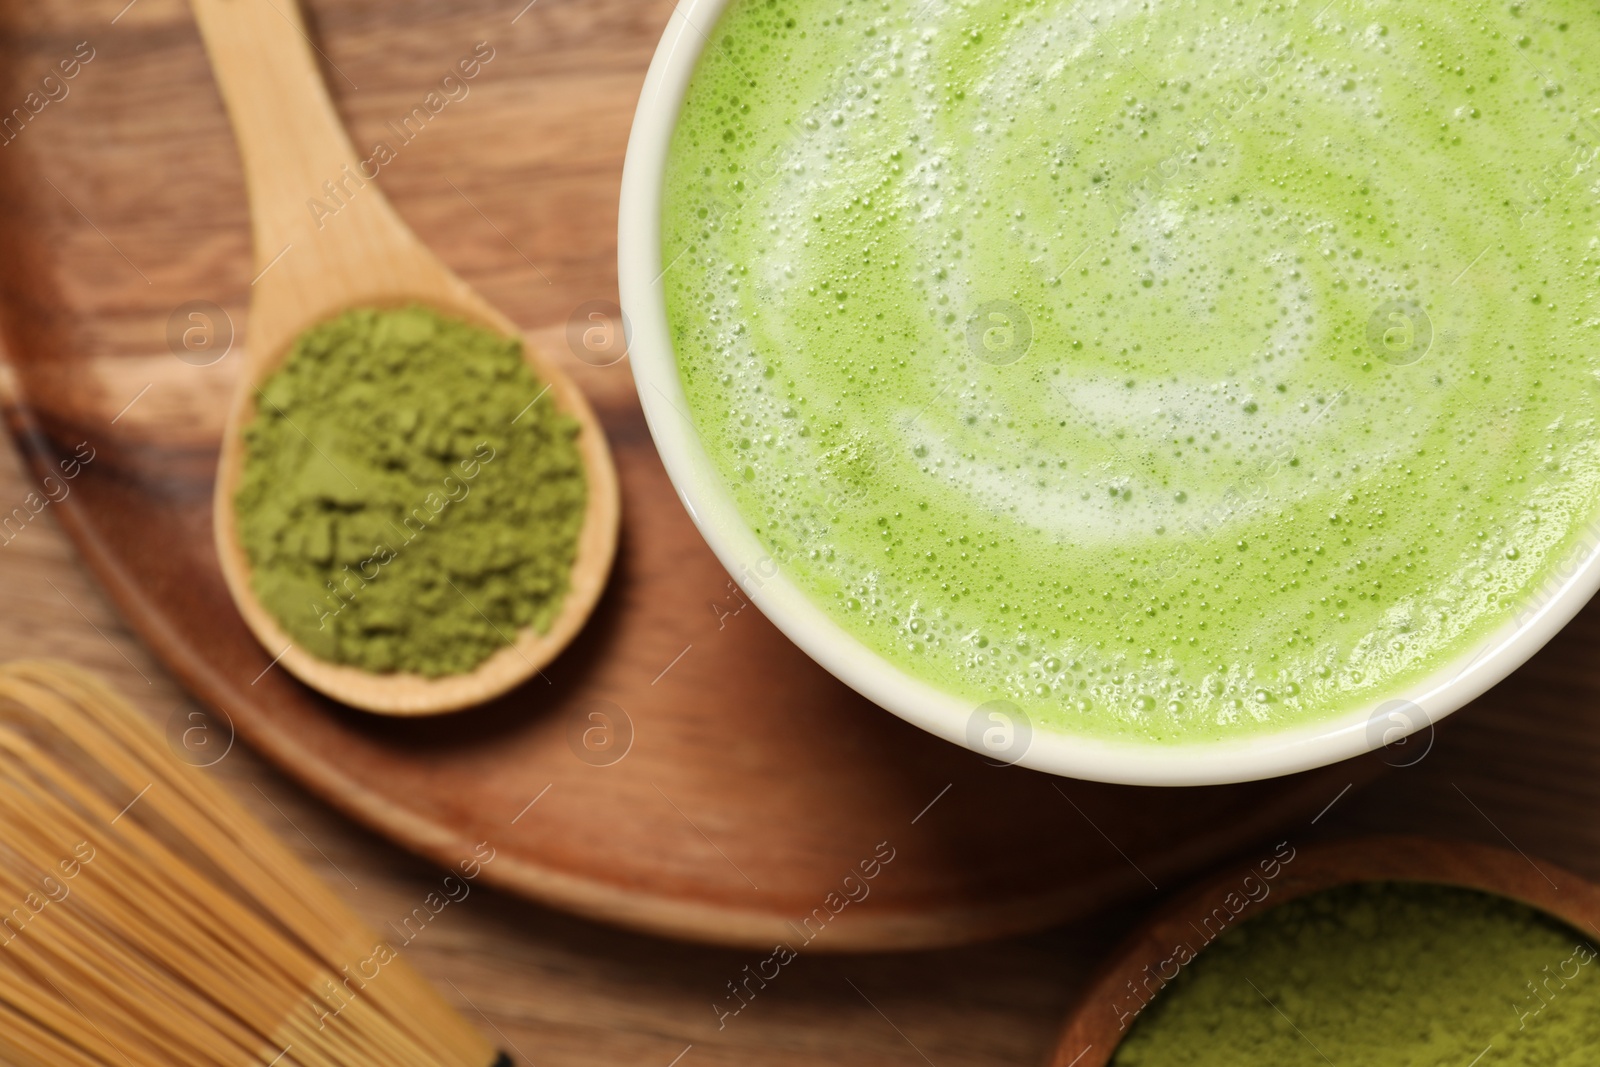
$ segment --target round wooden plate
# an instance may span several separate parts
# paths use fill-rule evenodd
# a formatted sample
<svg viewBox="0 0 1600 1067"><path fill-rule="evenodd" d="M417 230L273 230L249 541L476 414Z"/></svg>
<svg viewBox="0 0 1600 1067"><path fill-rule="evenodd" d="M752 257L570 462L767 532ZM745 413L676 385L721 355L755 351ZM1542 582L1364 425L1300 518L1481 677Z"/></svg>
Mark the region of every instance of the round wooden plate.
<svg viewBox="0 0 1600 1067"><path fill-rule="evenodd" d="M1317 810L1378 766L1371 760L1268 783L1200 790L1145 790L1066 781L988 764L865 703L810 662L745 602L693 529L656 458L616 336L613 228L621 158L637 90L670 1L549 0L530 6L319 0L308 12L330 85L359 148L386 139L401 145L379 179L425 242L564 361L595 404L615 450L625 504L621 548L611 584L586 631L541 677L484 708L421 722L375 718L331 703L294 681L252 637L229 600L211 544L210 494L225 404L243 364L237 343L251 278L244 195L234 149L187 7L177 0L4 9L0 92L14 101L88 39L68 96L41 109L0 153L0 318L4 327L0 382L10 426L42 482L38 496L21 502L23 526L46 510L63 525L129 620L182 681L251 744L331 802L397 841L453 867L487 841L497 855L482 877L542 902L648 931L770 950L775 941L817 950L928 947L1031 929L1144 893ZM470 84L403 143L396 126L479 41L493 54Z"/></svg>
<svg viewBox="0 0 1600 1067"><path fill-rule="evenodd" d="M1246 922L1272 907L1335 886L1374 881L1424 882L1481 890L1522 902L1567 922L1575 931L1600 933L1600 887L1572 872L1512 850L1468 843L1407 836L1382 836L1262 852L1261 856L1227 869L1179 895L1139 926L1111 958L1082 996L1062 1034L1051 1062L1052 1067L1106 1067L1143 1006L1142 997L1159 992L1160 974L1172 963L1179 946L1187 946L1190 954L1204 951L1205 938L1219 936L1235 922Z"/></svg>

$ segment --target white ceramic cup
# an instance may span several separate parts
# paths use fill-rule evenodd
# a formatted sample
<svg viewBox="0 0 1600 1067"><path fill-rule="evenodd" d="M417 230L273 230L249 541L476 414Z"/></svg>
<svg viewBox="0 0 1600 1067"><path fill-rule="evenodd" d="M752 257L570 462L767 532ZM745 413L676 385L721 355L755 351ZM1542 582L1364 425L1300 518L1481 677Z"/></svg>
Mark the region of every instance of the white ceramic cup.
<svg viewBox="0 0 1600 1067"><path fill-rule="evenodd" d="M619 216L619 283L635 380L654 441L682 501L707 542L753 603L811 658L868 699L931 733L999 760L1074 778L1139 785L1205 785L1269 778L1321 766L1405 740L1390 762L1415 763L1432 743L1432 725L1506 677L1564 626L1600 586L1600 519L1586 531L1583 546L1542 593L1529 598L1522 613L1480 646L1415 686L1343 715L1272 732L1207 743L1169 744L1100 740L1049 731L1003 701L976 707L897 668L840 627L775 565L736 508L693 426L671 344L664 301L660 214L666 156L691 74L726 0L683 0L672 15L645 80L627 148Z"/></svg>

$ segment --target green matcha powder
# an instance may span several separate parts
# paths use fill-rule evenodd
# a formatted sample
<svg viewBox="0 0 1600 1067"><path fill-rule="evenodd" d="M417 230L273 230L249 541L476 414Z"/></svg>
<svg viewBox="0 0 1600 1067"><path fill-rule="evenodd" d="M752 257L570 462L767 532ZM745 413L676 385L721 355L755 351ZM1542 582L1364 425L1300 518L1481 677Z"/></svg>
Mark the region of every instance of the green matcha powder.
<svg viewBox="0 0 1600 1067"><path fill-rule="evenodd" d="M410 671L431 677L469 672L526 626L547 631L567 592L588 493L577 443L578 423L557 409L523 357L520 341L414 306L399 310L353 310L301 335L284 364L259 389L255 417L245 429L243 471L234 506L257 597L298 645L321 658L377 672Z"/></svg>
<svg viewBox="0 0 1600 1067"><path fill-rule="evenodd" d="M1114 1057L1113 1067L1505 1067L1587 1067L1600 1062L1600 979L1590 941L1546 916L1515 902L1469 890L1404 883L1374 883L1330 890L1282 905L1224 934L1156 995Z"/></svg>

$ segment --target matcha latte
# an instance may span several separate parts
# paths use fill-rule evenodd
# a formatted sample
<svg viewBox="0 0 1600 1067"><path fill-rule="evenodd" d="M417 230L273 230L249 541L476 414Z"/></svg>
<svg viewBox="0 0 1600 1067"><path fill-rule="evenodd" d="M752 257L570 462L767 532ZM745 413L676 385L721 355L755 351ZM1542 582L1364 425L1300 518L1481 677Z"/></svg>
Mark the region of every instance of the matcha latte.
<svg viewBox="0 0 1600 1067"><path fill-rule="evenodd" d="M663 190L661 256L668 323L692 423L739 510L780 569L842 628L901 670L975 706L1009 700L1042 729L1109 739L1201 741L1284 728L1369 708L1465 656L1507 623L1537 609L1590 545L1600 490L1594 416L1600 397L1600 110L1600 14L1578 2L1288 3L1037 0L731 0L702 51L670 149Z"/></svg>

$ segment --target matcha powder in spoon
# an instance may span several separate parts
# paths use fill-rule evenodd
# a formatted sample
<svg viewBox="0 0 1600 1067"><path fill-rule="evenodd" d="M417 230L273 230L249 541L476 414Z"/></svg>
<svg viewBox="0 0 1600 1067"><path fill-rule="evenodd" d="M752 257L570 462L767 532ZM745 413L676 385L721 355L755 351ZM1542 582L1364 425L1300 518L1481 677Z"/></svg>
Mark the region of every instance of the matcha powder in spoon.
<svg viewBox="0 0 1600 1067"><path fill-rule="evenodd" d="M520 341L413 305L399 310L352 310L299 336L283 365L257 391L255 416L244 430L242 472L234 506L256 596L297 645L319 658L375 672L412 672L431 677L467 673L529 626L544 633L562 607L585 518L587 487L577 443L578 423L559 410L523 357Z"/></svg>

